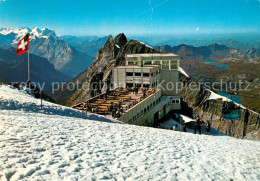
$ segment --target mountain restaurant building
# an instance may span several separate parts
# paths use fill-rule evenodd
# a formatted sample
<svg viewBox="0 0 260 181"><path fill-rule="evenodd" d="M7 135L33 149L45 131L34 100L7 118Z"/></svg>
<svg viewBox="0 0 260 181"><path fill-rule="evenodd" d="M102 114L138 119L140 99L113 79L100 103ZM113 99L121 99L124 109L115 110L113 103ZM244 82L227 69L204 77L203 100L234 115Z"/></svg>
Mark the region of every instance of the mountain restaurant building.
<svg viewBox="0 0 260 181"><path fill-rule="evenodd" d="M180 97L178 88L179 78L179 56L171 53L167 54L161 54L132 54L126 55L126 65L115 67L112 72L112 82L114 87L108 92L97 96L83 103L74 106L74 108L83 109L85 106L87 110L95 113L102 114L110 118L115 118L126 123L144 126L156 126L163 117L174 110L178 110L181 108L180 103Z"/></svg>
<svg viewBox="0 0 260 181"><path fill-rule="evenodd" d="M151 126L159 119L166 115L171 111L180 109L180 100L179 91L177 87L179 80L179 56L171 53L167 54L131 54L126 56L126 66L121 66L114 68L112 76L112 81L115 87L122 87L126 89L134 87L152 89L154 90L154 93L150 95L146 98L125 112L119 119L121 121L138 125L147 125Z"/></svg>

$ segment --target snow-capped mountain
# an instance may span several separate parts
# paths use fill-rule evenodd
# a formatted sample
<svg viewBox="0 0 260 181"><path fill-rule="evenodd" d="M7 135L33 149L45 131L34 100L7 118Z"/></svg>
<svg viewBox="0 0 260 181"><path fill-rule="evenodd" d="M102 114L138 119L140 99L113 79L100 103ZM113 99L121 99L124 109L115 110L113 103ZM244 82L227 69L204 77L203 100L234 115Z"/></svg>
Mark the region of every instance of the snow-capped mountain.
<svg viewBox="0 0 260 181"><path fill-rule="evenodd" d="M0 34L6 36L7 43L8 42L13 42L10 44L15 44L19 42L19 40L23 37L24 37L28 32L30 36L30 40L34 40L38 38L46 38L46 39L51 37L52 35L55 39L56 35L55 32L46 28L38 29L40 28L36 27L32 29L26 27L26 28L13 29L5 28L1 28L0 30ZM2 41L1 43L3 43Z"/></svg>
<svg viewBox="0 0 260 181"><path fill-rule="evenodd" d="M260 142L238 139L226 136L217 136L197 135L176 131L152 128L119 123L104 117L93 114L86 115L84 111L80 111L44 101L42 111L40 100L9 86L0 86L0 180L119 180L259 180L260 169L259 165L260 149Z"/></svg>
<svg viewBox="0 0 260 181"><path fill-rule="evenodd" d="M0 44L8 45L16 48L18 41L24 36L28 33L30 34L30 52L39 56L43 57L47 59L54 64L55 68L60 71L71 76L76 76L87 68L91 63L93 59L91 56L87 55L76 50L69 45L69 44L62 40L60 40L53 30L45 28L40 29L36 27L32 29L26 27L26 28L13 29L5 28L0 28Z"/></svg>

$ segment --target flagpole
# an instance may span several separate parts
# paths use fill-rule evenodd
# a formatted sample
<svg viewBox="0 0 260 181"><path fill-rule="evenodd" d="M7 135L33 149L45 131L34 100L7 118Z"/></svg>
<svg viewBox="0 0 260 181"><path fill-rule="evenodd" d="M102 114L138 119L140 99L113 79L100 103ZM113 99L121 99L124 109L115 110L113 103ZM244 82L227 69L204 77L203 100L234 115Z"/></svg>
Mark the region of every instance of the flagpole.
<svg viewBox="0 0 260 181"><path fill-rule="evenodd" d="M29 53L29 49L28 51L28 83L30 80L30 66Z"/></svg>

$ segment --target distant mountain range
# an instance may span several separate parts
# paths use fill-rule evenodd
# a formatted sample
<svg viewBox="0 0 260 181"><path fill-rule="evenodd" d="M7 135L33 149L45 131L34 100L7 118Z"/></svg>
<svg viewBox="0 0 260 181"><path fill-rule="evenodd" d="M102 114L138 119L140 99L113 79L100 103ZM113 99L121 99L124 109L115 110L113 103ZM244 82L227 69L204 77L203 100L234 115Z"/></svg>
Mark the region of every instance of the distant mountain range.
<svg viewBox="0 0 260 181"><path fill-rule="evenodd" d="M15 49L11 47L7 47L1 46L0 49L0 82L27 82L28 78L27 69L27 54L25 54L18 56L16 54L16 49ZM65 82L73 78L69 76L62 73L55 69L52 63L51 63L46 59L33 54L31 54L30 57L30 65L31 77L31 81L37 83L45 83L44 89L48 89L52 87L51 86L52 82Z"/></svg>
<svg viewBox="0 0 260 181"><path fill-rule="evenodd" d="M162 46L165 45L176 46L181 44L192 45L196 47L205 46L211 45L216 43L220 45L224 45L228 47L243 50L248 49L252 49L252 48L256 49L260 49L260 40L252 40L248 42L240 42L236 40L232 39L215 39L211 40L193 39L172 39L174 40L168 39L170 40L165 40L159 43L155 43L157 47L158 46ZM148 41L146 40L148 43L149 41L148 39Z"/></svg>
<svg viewBox="0 0 260 181"><path fill-rule="evenodd" d="M64 36L59 36L59 38L70 44L72 46L77 46L82 45L88 43L92 41L94 41L100 38L101 37L95 36L78 36L66 35L62 35Z"/></svg>
<svg viewBox="0 0 260 181"><path fill-rule="evenodd" d="M89 55L93 57L95 57L96 54L100 47L102 47L105 43L109 36L100 37L94 36L84 36L80 37L72 36L61 36L60 38L67 42L68 43L73 46L74 49L78 50L78 51Z"/></svg>
<svg viewBox="0 0 260 181"><path fill-rule="evenodd" d="M54 31L46 28L40 29L36 27L32 29L28 28L11 29L5 28L0 28L0 44L8 45L16 48L18 41L24 36L28 33L30 33L30 52L34 54L42 57L53 63L55 68L60 71L66 74L74 77L86 69L93 61L93 57L81 52L77 51L66 42L60 39L56 35Z"/></svg>
<svg viewBox="0 0 260 181"><path fill-rule="evenodd" d="M129 38L131 38L142 41L154 46L164 46L162 45L177 46L183 44L195 46L195 47L206 46L211 45L216 43L222 45L224 45L228 47L242 50L255 48L253 49L260 49L260 33L255 33L257 34L221 34L223 35L217 34L193 34L187 35L183 34L169 35L151 35L133 36Z"/></svg>
<svg viewBox="0 0 260 181"><path fill-rule="evenodd" d="M260 57L260 50L252 49L242 50L231 48L228 47L224 45L220 45L216 43L208 46L195 47L191 45L186 45L184 44L172 47L168 45L163 46L159 46L153 47L156 49L161 52L175 53L175 54L179 55L182 60L194 60L201 61L207 59L217 59L232 58L247 59Z"/></svg>

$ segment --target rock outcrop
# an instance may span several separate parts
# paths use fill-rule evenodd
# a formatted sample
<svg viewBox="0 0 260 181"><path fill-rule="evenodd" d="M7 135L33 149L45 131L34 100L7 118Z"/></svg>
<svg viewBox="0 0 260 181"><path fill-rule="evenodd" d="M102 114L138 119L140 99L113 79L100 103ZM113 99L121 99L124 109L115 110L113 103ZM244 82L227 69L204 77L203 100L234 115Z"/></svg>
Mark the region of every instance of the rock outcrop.
<svg viewBox="0 0 260 181"><path fill-rule="evenodd" d="M181 76L180 79L186 86L186 88L182 88L180 92L183 99L193 110L193 116L200 115L203 121L211 120L212 127L230 136L247 139L260 140L260 115L253 111L242 107L240 112L242 116L238 120L230 121L225 120L221 120L222 112L222 108L224 103L221 99L209 100L211 92L202 86L195 89L191 89L187 88L189 84L194 83L191 79Z"/></svg>

